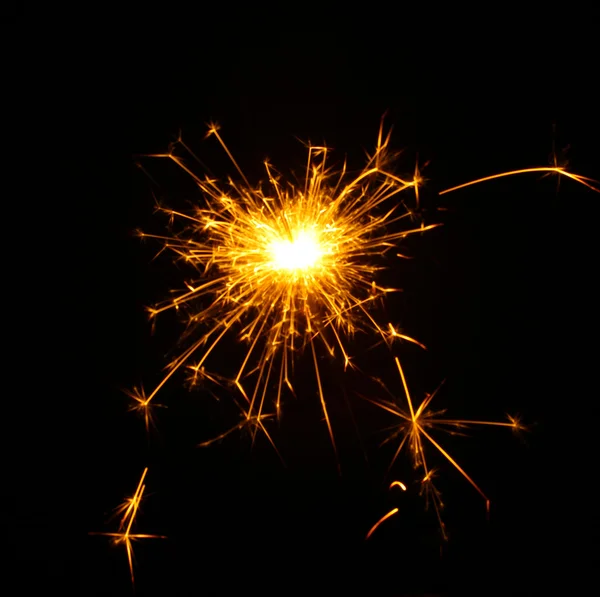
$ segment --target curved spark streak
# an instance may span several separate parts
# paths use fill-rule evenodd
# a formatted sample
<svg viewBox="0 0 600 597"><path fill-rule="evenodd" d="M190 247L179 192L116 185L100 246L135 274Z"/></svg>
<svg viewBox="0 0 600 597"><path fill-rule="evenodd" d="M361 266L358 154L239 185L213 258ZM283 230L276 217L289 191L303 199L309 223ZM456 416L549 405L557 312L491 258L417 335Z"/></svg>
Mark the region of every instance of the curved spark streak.
<svg viewBox="0 0 600 597"><path fill-rule="evenodd" d="M396 507L386 514L376 522L373 526L369 531L365 539L369 539L375 530L386 520L397 513L400 510ZM404 483L396 480L391 483L388 489L390 490L395 487L400 487L404 491L406 491L406 487Z"/></svg>
<svg viewBox="0 0 600 597"><path fill-rule="evenodd" d="M474 185L496 179L515 175L531 173L555 173L570 178L596 192L600 193L600 189L591 183L599 184L596 180L569 172L560 167L535 167L524 169L514 170L492 175L478 179L444 190L439 193L441 195L445 194Z"/></svg>
<svg viewBox="0 0 600 597"><path fill-rule="evenodd" d="M400 509L396 507L386 514L373 525L373 526L369 531L365 539L369 539L376 529L386 520L397 513Z"/></svg>

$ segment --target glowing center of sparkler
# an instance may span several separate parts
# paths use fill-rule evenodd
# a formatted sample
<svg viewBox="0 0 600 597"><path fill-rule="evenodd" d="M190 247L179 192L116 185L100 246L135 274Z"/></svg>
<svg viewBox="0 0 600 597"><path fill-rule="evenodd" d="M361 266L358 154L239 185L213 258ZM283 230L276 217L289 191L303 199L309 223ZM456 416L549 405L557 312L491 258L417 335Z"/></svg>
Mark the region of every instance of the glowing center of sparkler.
<svg viewBox="0 0 600 597"><path fill-rule="evenodd" d="M271 245L271 251L273 259L273 265L275 269L281 269L290 271L297 270L306 270L316 265L322 256L322 251L314 234L306 231L300 231L294 236L293 240L282 240L274 241Z"/></svg>

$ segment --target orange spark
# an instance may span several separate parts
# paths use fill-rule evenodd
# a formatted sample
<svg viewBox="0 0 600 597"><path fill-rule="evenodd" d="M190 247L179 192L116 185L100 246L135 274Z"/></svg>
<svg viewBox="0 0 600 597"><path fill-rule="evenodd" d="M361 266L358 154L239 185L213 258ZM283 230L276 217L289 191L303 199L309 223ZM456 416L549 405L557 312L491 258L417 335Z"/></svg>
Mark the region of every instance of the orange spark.
<svg viewBox="0 0 600 597"><path fill-rule="evenodd" d="M145 488L144 480L148 471L147 466L143 472L135 492L132 497L127 498L116 510L116 514L123 514L117 532L112 533L102 532L90 532L89 535L100 535L112 537L114 545L124 544L126 549L132 584L134 584L134 577L133 564L134 559L132 542L139 539L154 538L166 538L165 536L133 533L131 532L132 526L138 512L142 499Z"/></svg>
<svg viewBox="0 0 600 597"><path fill-rule="evenodd" d="M396 507L395 507L376 522L367 534L366 539L369 539L375 530L386 520L397 513L400 510ZM400 487L404 491L406 491L406 487L404 483L400 481L393 481L389 487L389 491L394 487Z"/></svg>
<svg viewBox="0 0 600 597"><path fill-rule="evenodd" d="M369 531L365 539L369 539L370 537L377 528L386 520L397 513L400 510L396 507L391 510L391 511L384 515L381 519L377 521Z"/></svg>
<svg viewBox="0 0 600 597"><path fill-rule="evenodd" d="M430 434L434 429L449 431L453 429L464 429L470 426L481 425L511 428L515 430L523 429L517 418L509 416L509 422L484 421L442 418L445 411L431 412L429 406L442 384L431 394L427 394L424 399L416 409L413 404L404 372L397 356L395 360L400 375L408 407L408 411L393 403L378 401L367 398L368 401L396 416L401 422L393 428L392 433L384 440L384 444L399 436L401 440L390 464L391 468L405 445L411 454L414 468L423 470L422 489L428 500L432 500L444 537L446 537L440 511L443 506L439 492L432 482L436 471L429 466L426 455L425 446L428 442L448 461L485 500L486 509L489 513L489 499L482 490L443 446Z"/></svg>
<svg viewBox="0 0 600 597"><path fill-rule="evenodd" d="M521 174L546 172L544 173L555 173L570 178L596 192L600 192L600 188L593 185L599 183L593 179L568 172L563 167L554 167L538 167L523 169L509 171L485 177L461 184L451 188L444 190L439 193L441 195L445 194L474 185L500 178Z"/></svg>

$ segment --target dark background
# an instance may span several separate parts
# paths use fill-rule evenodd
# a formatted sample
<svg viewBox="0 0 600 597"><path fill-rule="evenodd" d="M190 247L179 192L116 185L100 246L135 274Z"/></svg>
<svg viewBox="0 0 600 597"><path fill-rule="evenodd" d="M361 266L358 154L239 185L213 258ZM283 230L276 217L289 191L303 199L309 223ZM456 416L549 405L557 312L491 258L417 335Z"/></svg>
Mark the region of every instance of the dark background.
<svg viewBox="0 0 600 597"><path fill-rule="evenodd" d="M123 130L106 158L110 168L123 166L118 188L102 204L104 251L96 273L102 306L96 320L98 335L90 374L98 380L99 398L83 395L82 448L68 448L79 493L20 508L14 552L25 571L34 562L40 578L66 587L77 582L82 595L131 594L125 551L86 532L114 530L107 522L109 512L134 490L144 466L149 466L146 500L137 520L139 532L165 534L169 539L136 543L137 594L192 595L232 594L241 591L281 594L329 592L374 595L543 594L552 587L586 587L593 562L592 542L593 426L587 423L595 398L597 227L600 196L571 181L528 175L500 180L440 197L438 191L478 177L511 169L551 164L554 152L574 172L597 177L598 100L589 77L590 51L581 35L566 22L507 31L486 26L468 36L426 28L408 39L382 17L324 21L308 14L275 27L268 16L206 14L186 32L177 24L150 25L143 15L131 24L131 44L109 87L125 110ZM164 220L153 212L154 194L176 208L196 194L185 173L153 159L140 162L160 185L154 187L136 164L135 154L162 152L179 133L219 178L236 174L214 139L203 140L207 121L216 120L231 151L252 183L263 177L262 162L266 156L283 172L303 167L306 153L299 140L327 144L357 169L363 166L364 151L373 149L381 115L387 111L386 123L394 127L392 149L402 150L397 171L411 173L417 156L428 181L422 193L426 222L444 225L401 245L414 260L393 262L388 277L405 290L386 306L406 332L428 345L427 353L408 345L397 346L416 400L446 379L438 404L458 417L499 420L507 413L520 413L531 430L518 437L503 429L475 430L470 438L449 438L445 444L493 501L489 521L482 500L459 474L430 451L432 464L439 464L449 542L441 543L435 515L418 495L417 477L402 456L389 479L384 474L393 453L390 446L378 449L380 429L394 422L352 393L374 388L359 378L342 376L334 363L328 363L332 422L339 443L342 474L339 478L307 363L299 363L299 399L286 402L281 428L269 427L288 465L285 469L260 434L253 449L249 438L239 432L209 449L195 446L238 422L225 393L218 403L203 389L188 393L176 375L160 395L156 432L148 439L122 390L141 383L153 387L180 328L167 314L152 335L143 307L160 300L187 278L165 258L153 259L159 246L134 237L135 228L162 233ZM401 385L390 354L380 353L362 362L400 396ZM72 503L82 511L76 543L60 532L62 516L73 517ZM365 543L364 537L374 522L395 505L401 510ZM387 492L387 483L396 477L409 485L407 493Z"/></svg>

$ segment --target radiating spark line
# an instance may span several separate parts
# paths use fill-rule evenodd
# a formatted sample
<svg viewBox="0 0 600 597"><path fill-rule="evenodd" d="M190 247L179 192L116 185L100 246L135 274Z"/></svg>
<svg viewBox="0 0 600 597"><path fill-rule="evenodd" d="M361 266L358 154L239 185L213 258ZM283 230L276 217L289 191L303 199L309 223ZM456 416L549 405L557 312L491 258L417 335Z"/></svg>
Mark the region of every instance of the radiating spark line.
<svg viewBox="0 0 600 597"><path fill-rule="evenodd" d="M142 499L145 488L144 480L148 471L147 466L143 472L135 492L131 497L126 499L116 510L116 514L123 514L118 528L118 532L111 533L105 532L90 532L89 535L99 535L112 537L115 545L123 543L126 549L132 585L135 585L134 572L134 559L132 542L139 539L155 538L162 539L166 536L133 533L131 532L132 526L138 512Z"/></svg>
<svg viewBox="0 0 600 597"><path fill-rule="evenodd" d="M517 430L524 429L517 418L509 416L508 422L449 419L441 417L444 411L438 412L429 412L429 405L441 387L441 383L432 394L427 395L415 410L408 386L407 381L402 367L397 356L395 360L401 379L408 408L408 413L397 405L378 401L367 398L368 401L401 419L401 423L393 428L391 433L382 443L386 443L399 436L401 438L390 464L390 469L397 459L404 446L408 445L415 469L422 469L424 475L422 479L422 492L426 493L427 500L432 500L443 536L446 538L445 530L440 511L443 506L439 492L434 486L433 481L435 470L428 465L424 444L426 440L451 464L481 496L485 500L486 510L489 514L490 500L472 478L441 444L429 432L436 429L447 431L454 429L466 428L476 425L507 427Z"/></svg>
<svg viewBox="0 0 600 597"><path fill-rule="evenodd" d="M258 428L262 431L285 467L285 462L270 434L264 425L263 420L271 418L275 416L274 414L264 414L260 413L249 418L246 410L238 404L243 414L242 420L238 423L215 437L198 444L198 447L207 447L212 445L221 441L236 431L248 428L252 430L252 435L253 441Z"/></svg>
<svg viewBox="0 0 600 597"><path fill-rule="evenodd" d="M554 166L555 167L538 167L509 171L485 177L475 180L441 191L439 194L442 195L477 184L504 177L521 174L541 172L554 173L567 177L583 185L596 192L600 193L600 189L591 183L599 184L596 180L569 172L563 168Z"/></svg>
<svg viewBox="0 0 600 597"><path fill-rule="evenodd" d="M327 409L316 352L322 348L333 357L339 351L346 367L353 367L347 342L358 330L368 330L389 345L395 338L424 346L406 334L397 333L391 324L379 324L370 310L373 302L396 290L377 285L378 272L386 266L385 255L407 236L429 231L439 224L399 227L406 219L413 220L416 213L395 197L409 189L417 190L421 180L417 166L411 180L392 173L388 145L391 137L380 127L376 149L359 175L348 179L345 163L337 173L327 164L328 148L309 145L304 181L298 186L284 180L271 164L264 162L269 187L252 187L219 133L217 125L211 124L207 136L214 136L242 178L240 185L229 179L226 191L212 178L198 176L174 151L176 146L187 147L178 141L167 153L151 156L169 159L193 178L205 200L191 215L159 207L171 219L183 222L183 231L172 235L141 235L162 241L165 248L200 271L200 280L186 284L187 291L148 310L152 319L164 311L186 307L190 312L190 326L181 339L188 344L167 366L168 372L148 395L143 390L130 394L144 415L148 427L151 402L178 369L186 367L194 371L194 381L205 369L205 364L225 338L234 334L248 346L232 381L247 403L244 410L247 421L257 422L255 429L264 428L260 420L272 391L276 412L279 416L284 386L292 391L291 370L295 356L310 345L318 394L331 443L337 458L333 429Z"/></svg>

